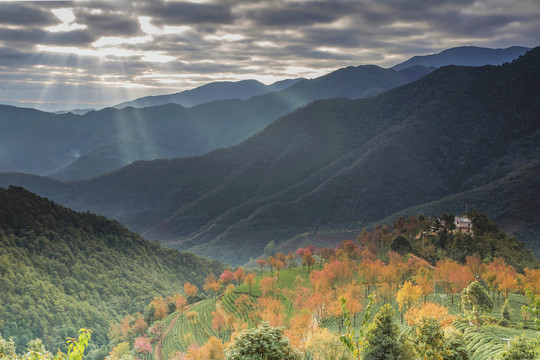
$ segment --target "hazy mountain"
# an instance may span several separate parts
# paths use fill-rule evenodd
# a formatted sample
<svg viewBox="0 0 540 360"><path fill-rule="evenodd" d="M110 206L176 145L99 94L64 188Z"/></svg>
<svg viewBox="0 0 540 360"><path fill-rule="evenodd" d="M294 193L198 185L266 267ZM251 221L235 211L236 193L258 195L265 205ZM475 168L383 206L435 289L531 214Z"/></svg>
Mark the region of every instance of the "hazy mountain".
<svg viewBox="0 0 540 360"><path fill-rule="evenodd" d="M500 65L506 62L510 62L531 49L530 48L515 46L504 49L498 49L468 46L447 49L437 54L419 56L415 56L408 60L392 67L392 69L399 70L405 69L417 65L428 67L440 67L450 65L475 66L492 65Z"/></svg>
<svg viewBox="0 0 540 360"><path fill-rule="evenodd" d="M247 100L226 100L216 101L188 108L175 104L139 109L127 108L120 110L109 108L79 116L72 114L56 115L32 110L4 106L0 108L0 131L0 143L3 147L0 157L0 172L15 171L51 176L66 181L90 178L103 173L117 169L134 161L191 156L206 153L214 149L234 145L260 130L271 121L311 101L322 98L343 97L354 98L370 96L411 81L410 75L374 66L361 66L341 69L320 78L301 81L284 90L253 97Z"/></svg>
<svg viewBox="0 0 540 360"><path fill-rule="evenodd" d="M204 156L182 159L139 162L92 180L62 184L34 177L3 175L0 184L17 183L51 197L73 208L98 212L114 217L145 236L216 258L235 263L245 262L252 256L257 256L269 240L279 242L302 232L326 228L345 229L379 220L404 209L451 196L499 180L517 168L540 159L540 101L540 48L512 63L497 67L444 67L417 81L369 99L352 100L338 99L317 101L275 121L258 134L234 147L214 151ZM501 201L497 197L485 201L493 207ZM514 192L503 195L511 202ZM527 223L535 229L539 224ZM539 201L534 196L527 201Z"/></svg>
<svg viewBox="0 0 540 360"><path fill-rule="evenodd" d="M77 115L83 115L87 113L92 111L96 111L97 110L92 108L89 108L85 109L74 109L55 111L52 113L57 114L64 114L71 113Z"/></svg>
<svg viewBox="0 0 540 360"><path fill-rule="evenodd" d="M300 77L296 79L290 79L279 81L269 85L266 85L256 80L246 80L235 82L213 82L194 89L173 94L152 96L144 97L122 103L114 106L114 108L121 109L129 106L139 108L162 105L170 103L175 103L187 107L191 107L205 103L218 100L235 99L245 100L251 97L266 94L270 92L283 90L302 80Z"/></svg>
<svg viewBox="0 0 540 360"><path fill-rule="evenodd" d="M251 88L247 93L252 94L255 88L273 92L243 100L234 99L215 101L188 108L171 104L141 109L126 108L121 110L109 109L89 112L80 117L72 113L57 115L30 110L3 106L0 109L0 172L14 171L51 176L64 181L87 179L119 168L137 160L146 160L192 156L206 153L214 149L234 145L252 135L277 118L314 100L334 97L357 98L370 97L417 79L431 72L435 67L414 66L398 71L368 65L341 69L316 79L306 80L292 79L266 86L254 81L231 83L213 83L178 95L194 101L210 96L234 95L232 88L244 89Z"/></svg>

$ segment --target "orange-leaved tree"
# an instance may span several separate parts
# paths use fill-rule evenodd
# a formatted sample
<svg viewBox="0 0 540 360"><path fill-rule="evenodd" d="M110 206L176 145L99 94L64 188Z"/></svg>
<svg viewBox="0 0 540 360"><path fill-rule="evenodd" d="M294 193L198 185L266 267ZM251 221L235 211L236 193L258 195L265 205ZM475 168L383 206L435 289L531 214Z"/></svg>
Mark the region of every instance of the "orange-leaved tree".
<svg viewBox="0 0 540 360"><path fill-rule="evenodd" d="M411 306L417 302L422 294L422 290L419 285L415 285L410 281L405 281L405 283L401 286L396 295L396 300L398 304L401 315L401 322L403 325L403 315Z"/></svg>

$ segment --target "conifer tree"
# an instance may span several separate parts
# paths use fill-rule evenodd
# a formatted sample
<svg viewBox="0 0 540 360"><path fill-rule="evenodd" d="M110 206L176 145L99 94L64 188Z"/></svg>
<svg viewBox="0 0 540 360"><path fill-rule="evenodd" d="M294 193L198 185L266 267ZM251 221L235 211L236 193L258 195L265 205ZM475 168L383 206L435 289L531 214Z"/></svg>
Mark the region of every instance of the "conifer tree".
<svg viewBox="0 0 540 360"><path fill-rule="evenodd" d="M373 322L368 328L366 335L366 345L363 352L363 360L397 360L402 358L401 353L402 353L398 339L398 327L393 321L394 311L390 305L386 304L381 309L378 314L376 314Z"/></svg>

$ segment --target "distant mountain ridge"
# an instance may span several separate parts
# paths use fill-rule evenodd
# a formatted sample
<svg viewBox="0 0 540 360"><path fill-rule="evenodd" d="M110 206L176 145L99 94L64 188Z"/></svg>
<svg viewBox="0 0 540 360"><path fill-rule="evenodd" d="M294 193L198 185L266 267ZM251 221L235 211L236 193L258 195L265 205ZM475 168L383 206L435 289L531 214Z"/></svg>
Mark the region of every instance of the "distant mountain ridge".
<svg viewBox="0 0 540 360"><path fill-rule="evenodd" d="M401 70L414 66L439 67L450 65L472 66L495 65L502 65L503 63L510 62L527 52L530 48L518 46L514 46L503 49L497 49L469 46L457 47L445 50L439 53L430 55L415 56L408 60L392 67L392 69Z"/></svg>
<svg viewBox="0 0 540 360"><path fill-rule="evenodd" d="M267 86L253 80L233 83L211 83L199 88L177 94L146 98L151 103L156 100L167 102L182 97L188 105L223 97L250 97L245 100L232 99L211 101L187 108L176 104L168 104L141 109L125 108L121 110L108 108L78 116L72 113L56 115L35 110L0 106L0 172L22 172L49 176L65 181L88 179L120 168L135 161L192 156L204 154L215 149L234 145L261 130L272 121L314 100L341 97L352 99L370 97L418 79L436 68L417 65L401 70L383 69L372 64L340 69L319 78L307 80L293 79L283 81ZM258 91L268 92L259 96L251 96Z"/></svg>
<svg viewBox="0 0 540 360"><path fill-rule="evenodd" d="M284 90L242 100L235 99L215 101L188 108L172 103L164 105L138 109L130 107L119 110L111 108L90 112L82 116L71 114L56 115L31 109L0 106L0 145L6 149L0 152L0 172L24 172L50 176L65 181L87 179L119 168L135 161L192 156L206 153L215 149L234 145L249 137L280 116L317 99L341 97L352 98L369 97L411 81L428 73L430 69L421 69L413 74L371 66L360 66L341 69L316 79L300 81Z"/></svg>
<svg viewBox="0 0 540 360"><path fill-rule="evenodd" d="M150 96L140 98L113 106L114 108L121 109L129 106L139 108L164 105L170 103L178 104L184 107L190 107L214 101L233 99L245 100L254 96L259 96L271 92L283 90L304 79L298 78L296 79L288 79L276 82L270 85L266 85L256 80L245 80L234 82L227 81L223 82L214 82L189 90L174 94Z"/></svg>
<svg viewBox="0 0 540 360"><path fill-rule="evenodd" d="M535 48L510 64L500 66L470 67L452 66L441 68L416 81L368 99L335 99L315 101L273 122L262 131L234 147L216 150L204 156L171 160L141 161L95 179L64 184L37 177L5 174L0 177L0 185L16 183L77 209L94 211L113 217L148 237L231 263L242 263L258 255L269 241L281 242L298 234L319 229L349 229L377 221L400 211L461 194L467 199L467 192L497 182L518 169L528 178L537 167L531 166L540 159L540 48ZM495 209L516 199L516 207L523 209L538 209L540 199L534 196L519 200L524 191L518 183L483 200L480 212L497 213ZM521 219L527 228L538 232L540 224L526 217ZM347 77L352 69L347 68L334 75ZM535 183L528 181L521 184L531 191ZM366 69L375 72L385 69Z"/></svg>

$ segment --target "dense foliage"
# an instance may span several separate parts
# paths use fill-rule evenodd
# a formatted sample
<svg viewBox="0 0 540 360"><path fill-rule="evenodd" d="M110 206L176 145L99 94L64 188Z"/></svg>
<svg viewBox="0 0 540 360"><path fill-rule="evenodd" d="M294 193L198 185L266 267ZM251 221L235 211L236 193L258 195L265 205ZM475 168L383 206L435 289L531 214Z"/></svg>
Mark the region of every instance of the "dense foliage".
<svg viewBox="0 0 540 360"><path fill-rule="evenodd" d="M266 322L264 322L255 329L244 330L225 351L225 360L251 360L255 359L268 360L301 360L301 355L297 350L290 346L289 341L284 335L282 329L276 328L271 326Z"/></svg>
<svg viewBox="0 0 540 360"><path fill-rule="evenodd" d="M527 349L536 346L536 332L530 329L539 312L538 297L534 295L540 292L540 269L528 268L518 271L501 257L493 258L468 255L463 263L444 257L445 250L439 247L433 264L412 253L399 254L391 250L392 239L401 237L400 243L409 243L411 249L421 255L424 244L424 235L430 234L429 247L443 234L447 237L460 234L453 227L453 215L445 214L431 221L422 216L397 220L393 226L378 227L371 232L364 231L356 241L344 240L338 246L319 248L309 245L288 254L278 252L257 260L258 269L246 270L242 267L224 270L221 274L211 274L205 280L203 290L212 297L188 306L183 296L152 300L145 314L148 323L141 327L141 314L132 314L113 326L111 360L119 360L123 354L156 359L162 356L164 360L194 360L211 358L222 360L225 355L224 348L232 348L236 340L245 351L264 348L255 338L239 340L244 333L255 331L257 326L266 322L273 327L282 327L292 347L298 349L305 360L355 359L434 360L486 360L504 352L506 346L501 340L524 335ZM477 229L478 237L497 231L489 221L479 221ZM267 246L267 251L277 251L273 246ZM262 275L264 268L270 270Z"/></svg>
<svg viewBox="0 0 540 360"><path fill-rule="evenodd" d="M174 250L162 247L156 242L150 243L138 235L128 231L118 223L90 213L77 213L35 195L21 188L0 189L0 295L0 333L12 336L19 349L35 337L41 337L48 349L55 349L63 343L63 339L80 327L91 325L95 334L93 347L105 344L110 322L126 314L142 310L153 297L183 292L183 284L188 281L201 285L208 273L221 271L222 265L215 261L208 261L189 253L180 253Z"/></svg>

